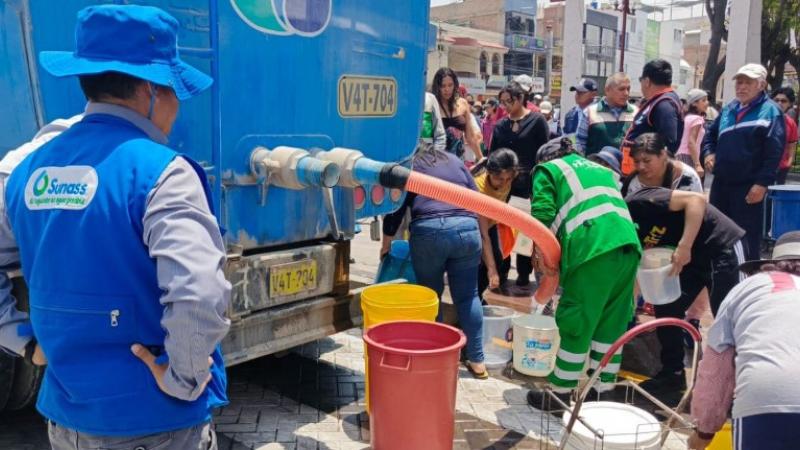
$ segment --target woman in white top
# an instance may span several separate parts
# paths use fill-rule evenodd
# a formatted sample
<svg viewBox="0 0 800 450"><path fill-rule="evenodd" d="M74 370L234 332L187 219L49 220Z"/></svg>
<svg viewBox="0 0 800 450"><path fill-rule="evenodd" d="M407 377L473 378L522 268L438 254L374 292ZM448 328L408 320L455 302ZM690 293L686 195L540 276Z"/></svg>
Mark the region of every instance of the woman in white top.
<svg viewBox="0 0 800 450"><path fill-rule="evenodd" d="M688 92L687 99L687 112L684 118L684 130L680 146L676 154L676 158L682 162L693 167L701 178L704 176L704 170L700 158L701 144L705 134L705 118L708 107L708 96L706 92L700 89L693 89Z"/></svg>
<svg viewBox="0 0 800 450"><path fill-rule="evenodd" d="M690 191L703 193L702 183L696 171L686 164L671 157L662 139L655 133L645 133L636 138L630 152L635 164L635 171L623 180L622 192L623 196L636 192L644 187L663 187L668 189Z"/></svg>
<svg viewBox="0 0 800 450"><path fill-rule="evenodd" d="M635 163L635 171L623 180L622 187L622 193L623 197L636 192L645 187L662 187L670 189L703 193L703 185L698 173L690 166L683 162L672 158L664 143L656 133L645 133L636 138L632 147L630 154ZM700 326L700 320L710 309L708 290L703 289L686 312L686 319L699 330ZM694 341L690 338L685 340L688 346L693 345Z"/></svg>

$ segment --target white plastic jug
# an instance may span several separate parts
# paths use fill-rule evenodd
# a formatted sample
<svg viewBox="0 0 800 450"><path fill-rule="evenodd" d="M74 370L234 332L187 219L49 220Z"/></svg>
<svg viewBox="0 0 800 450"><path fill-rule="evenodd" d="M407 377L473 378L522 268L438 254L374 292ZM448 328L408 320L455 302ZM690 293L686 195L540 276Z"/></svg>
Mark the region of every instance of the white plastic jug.
<svg viewBox="0 0 800 450"><path fill-rule="evenodd" d="M553 317L536 314L519 316L513 319L513 347L514 369L519 372L527 375L541 377L547 376L554 368L560 341L557 325Z"/></svg>
<svg viewBox="0 0 800 450"><path fill-rule="evenodd" d="M488 369L495 369L504 367L512 358L512 319L517 314L513 309L500 306L483 306L483 334L484 362Z"/></svg>
<svg viewBox="0 0 800 450"><path fill-rule="evenodd" d="M674 250L670 248L652 248L644 251L639 268L637 272L637 279L642 296L648 302L654 305L661 305L668 304L676 300L680 297L681 293L680 281L678 276L668 276L672 268L671 257Z"/></svg>

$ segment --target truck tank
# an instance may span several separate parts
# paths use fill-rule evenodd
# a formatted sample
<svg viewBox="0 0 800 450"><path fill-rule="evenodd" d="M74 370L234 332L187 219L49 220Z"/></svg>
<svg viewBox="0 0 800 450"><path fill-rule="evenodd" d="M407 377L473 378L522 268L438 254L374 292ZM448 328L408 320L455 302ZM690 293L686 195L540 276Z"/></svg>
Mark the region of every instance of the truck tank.
<svg viewBox="0 0 800 450"><path fill-rule="evenodd" d="M229 252L226 273L234 287L229 315L233 326L222 347L229 365L280 351L362 323L356 294L349 287L349 244L359 220L395 211L404 198L404 191L360 182L353 175L357 161L405 162L416 146L421 120L429 27L427 1L322 0L176 0L169 1L5 0L0 1L0 97L0 151L4 153L30 140L39 128L54 120L82 113L86 101L75 78L56 79L42 70L38 62L39 50L74 50L74 29L77 11L86 6L105 3L145 4L164 8L180 22L179 43L182 59L211 75L216 80L210 89L182 104L168 145L198 161L207 170L217 214ZM12 361L0 352L0 410L10 394L22 400L8 406L19 407L30 402L32 386L38 378L20 359Z"/></svg>

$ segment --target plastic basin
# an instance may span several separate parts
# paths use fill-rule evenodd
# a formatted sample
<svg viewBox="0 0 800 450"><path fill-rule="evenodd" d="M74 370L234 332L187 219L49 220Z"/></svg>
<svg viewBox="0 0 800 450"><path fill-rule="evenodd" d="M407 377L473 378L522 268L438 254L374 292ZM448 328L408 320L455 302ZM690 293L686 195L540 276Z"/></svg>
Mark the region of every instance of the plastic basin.
<svg viewBox="0 0 800 450"><path fill-rule="evenodd" d="M516 313L513 309L500 306L483 306L483 338L484 362L487 367L491 369L502 368L512 359L512 320Z"/></svg>
<svg viewBox="0 0 800 450"><path fill-rule="evenodd" d="M585 402L579 412L579 416L594 429L603 433L602 439L598 437L579 421L575 423L566 448L580 450L601 449L608 450L647 450L659 448L661 427L657 419L651 414L643 410L630 405L612 402ZM565 411L562 418L565 427L569 421L571 416L570 411Z"/></svg>
<svg viewBox="0 0 800 450"><path fill-rule="evenodd" d="M365 288L361 294L361 305L363 316L363 324L365 331L371 327L385 322L409 320L434 321L438 313L439 303L438 297L433 290L423 286L408 284L392 284L388 285L376 285ZM370 380L368 354L365 350L365 399L367 412L370 412L370 401L369 386Z"/></svg>
<svg viewBox="0 0 800 450"><path fill-rule="evenodd" d="M455 405L460 352L466 341L464 334L454 327L434 322L401 321L383 323L367 330L364 339L369 357L369 366L371 381L368 387L371 399L370 426L372 448L382 450L420 449L433 450L449 450L453 447Z"/></svg>

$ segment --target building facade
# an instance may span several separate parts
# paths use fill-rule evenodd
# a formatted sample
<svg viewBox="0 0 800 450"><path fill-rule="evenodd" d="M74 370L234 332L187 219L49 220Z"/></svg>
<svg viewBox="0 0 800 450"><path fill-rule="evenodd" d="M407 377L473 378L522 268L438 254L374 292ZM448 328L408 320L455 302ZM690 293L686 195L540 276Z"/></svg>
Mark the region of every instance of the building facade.
<svg viewBox="0 0 800 450"><path fill-rule="evenodd" d="M443 22L433 22L433 31L436 36L436 44L434 49L428 53L427 82L429 86L437 70L443 67L448 67L455 71L459 79L460 84L465 86L470 94L478 97L482 96L495 95L502 86L496 87L490 82L504 73L504 57L509 50L503 45L504 36L499 33L450 24Z"/></svg>
<svg viewBox="0 0 800 450"><path fill-rule="evenodd" d="M536 32L536 20L537 4L536 0L464 0L460 2L431 8L431 21L440 22L497 33L503 36L502 44L507 50L503 55L502 70L501 75L508 77L520 74L532 74L534 70L534 54L545 52L543 40L535 40ZM492 74L496 77L500 75Z"/></svg>

